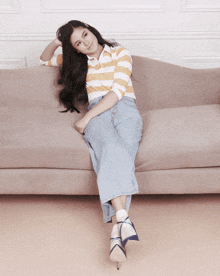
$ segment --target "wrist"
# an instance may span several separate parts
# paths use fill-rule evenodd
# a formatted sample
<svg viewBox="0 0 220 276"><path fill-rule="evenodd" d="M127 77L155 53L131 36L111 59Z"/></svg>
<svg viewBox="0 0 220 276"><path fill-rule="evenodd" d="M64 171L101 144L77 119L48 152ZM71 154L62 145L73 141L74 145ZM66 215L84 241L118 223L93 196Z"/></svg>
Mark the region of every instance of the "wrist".
<svg viewBox="0 0 220 276"><path fill-rule="evenodd" d="M62 46L62 45L61 41L57 38L56 37L53 41L53 44L57 47Z"/></svg>
<svg viewBox="0 0 220 276"><path fill-rule="evenodd" d="M88 122L93 118L91 111L91 110L87 112L84 117Z"/></svg>

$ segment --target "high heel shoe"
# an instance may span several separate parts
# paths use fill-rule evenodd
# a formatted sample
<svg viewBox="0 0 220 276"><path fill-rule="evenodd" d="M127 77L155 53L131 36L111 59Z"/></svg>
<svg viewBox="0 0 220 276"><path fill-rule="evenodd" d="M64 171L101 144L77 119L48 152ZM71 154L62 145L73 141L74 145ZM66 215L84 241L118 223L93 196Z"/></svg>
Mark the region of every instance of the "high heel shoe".
<svg viewBox="0 0 220 276"><path fill-rule="evenodd" d="M139 241L139 239L135 228L133 223L129 220L129 217L128 217L123 221L117 222L120 226L120 228L119 229L122 242L123 248L129 240L132 240Z"/></svg>
<svg viewBox="0 0 220 276"><path fill-rule="evenodd" d="M111 261L115 261L120 263L121 262L126 261L126 253L125 249L124 249L122 244L121 239L120 237L114 237L116 238L111 238L111 244L110 255L110 259Z"/></svg>
<svg viewBox="0 0 220 276"><path fill-rule="evenodd" d="M126 261L126 252L124 247L123 247L119 231L119 228L117 224L113 226L113 230L111 234L111 239L110 252L110 260L113 261L117 262L117 269L119 269L120 263L124 261Z"/></svg>

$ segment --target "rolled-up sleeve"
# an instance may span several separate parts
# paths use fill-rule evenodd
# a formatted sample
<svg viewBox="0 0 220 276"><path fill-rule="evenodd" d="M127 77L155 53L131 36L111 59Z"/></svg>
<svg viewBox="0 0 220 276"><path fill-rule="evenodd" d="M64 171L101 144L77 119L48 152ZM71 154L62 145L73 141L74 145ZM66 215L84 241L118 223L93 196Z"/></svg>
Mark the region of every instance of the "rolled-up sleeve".
<svg viewBox="0 0 220 276"><path fill-rule="evenodd" d="M119 100L123 97L125 93L129 82L131 77L132 69L132 59L130 54L128 50L122 47L118 49L117 56L117 64L115 68L114 75L114 81L112 86L112 90L116 93L119 98Z"/></svg>
<svg viewBox="0 0 220 276"><path fill-rule="evenodd" d="M44 61L40 60L40 64L53 67L60 67L62 64L63 59L63 55L62 54L58 54L60 55L54 56L48 61Z"/></svg>

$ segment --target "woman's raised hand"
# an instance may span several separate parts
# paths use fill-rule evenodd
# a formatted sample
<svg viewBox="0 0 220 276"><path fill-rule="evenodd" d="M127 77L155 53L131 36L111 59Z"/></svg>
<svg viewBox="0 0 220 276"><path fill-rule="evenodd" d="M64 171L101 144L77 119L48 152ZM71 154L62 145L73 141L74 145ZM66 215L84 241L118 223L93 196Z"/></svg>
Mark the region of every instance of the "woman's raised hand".
<svg viewBox="0 0 220 276"><path fill-rule="evenodd" d="M47 61L51 59L53 57L54 53L59 46L62 46L62 42L57 38L56 37L53 41L48 44L42 53L40 57L41 60L43 61Z"/></svg>
<svg viewBox="0 0 220 276"><path fill-rule="evenodd" d="M62 43L57 37L55 40L54 38L54 42L58 47L61 46L62 48Z"/></svg>

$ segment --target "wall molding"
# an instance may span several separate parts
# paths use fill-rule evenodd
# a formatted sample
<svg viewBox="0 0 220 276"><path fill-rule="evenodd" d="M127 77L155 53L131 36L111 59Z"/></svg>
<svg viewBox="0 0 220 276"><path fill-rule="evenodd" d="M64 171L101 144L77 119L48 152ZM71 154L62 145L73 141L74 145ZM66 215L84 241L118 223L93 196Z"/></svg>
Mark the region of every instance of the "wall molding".
<svg viewBox="0 0 220 276"><path fill-rule="evenodd" d="M220 3L215 5L212 4L208 5L201 5L203 4L197 5L190 5L189 0L181 0L181 12L219 12L220 10Z"/></svg>
<svg viewBox="0 0 220 276"><path fill-rule="evenodd" d="M220 65L220 57L218 56L184 56L183 55L182 60L187 62L188 63L213 63L213 64L215 63Z"/></svg>
<svg viewBox="0 0 220 276"><path fill-rule="evenodd" d="M26 58L24 57L22 58L0 58L0 68L3 69L8 69L12 68L10 69L17 68L23 68L27 67L27 65Z"/></svg>
<svg viewBox="0 0 220 276"><path fill-rule="evenodd" d="M216 68L220 68L220 57L218 56L182 56L180 60L176 61L173 62L176 64L178 64L182 66L194 69L207 69Z"/></svg>
<svg viewBox="0 0 220 276"><path fill-rule="evenodd" d="M219 32L213 32L194 31L190 32L143 32L145 33L140 32L140 33L136 32L124 33L103 33L103 37L107 39L124 40L189 40L212 39L220 39ZM54 39L55 34L51 33L43 34L17 34L14 33L10 34L1 34L0 37L0 41L50 41Z"/></svg>
<svg viewBox="0 0 220 276"><path fill-rule="evenodd" d="M151 32L137 33L139 32L131 33L111 33L105 34L105 37L114 38L116 41L117 39L124 40L192 40L197 39L195 40L204 39L220 39L219 32L210 32L196 31L192 32L187 31L185 32L181 31L183 32Z"/></svg>
<svg viewBox="0 0 220 276"><path fill-rule="evenodd" d="M164 12L164 1L166 0L161 0L161 4L150 5L111 5L107 7L104 6L99 8L94 8L93 5L82 8L73 7L73 5L68 6L64 7L61 4L59 7L59 5L51 7L47 7L45 0L40 0L41 12L44 13L148 13L159 13Z"/></svg>
<svg viewBox="0 0 220 276"><path fill-rule="evenodd" d="M20 5L19 0L9 0L9 5L0 5L0 14L3 13L9 13L7 14L14 13L20 13Z"/></svg>

